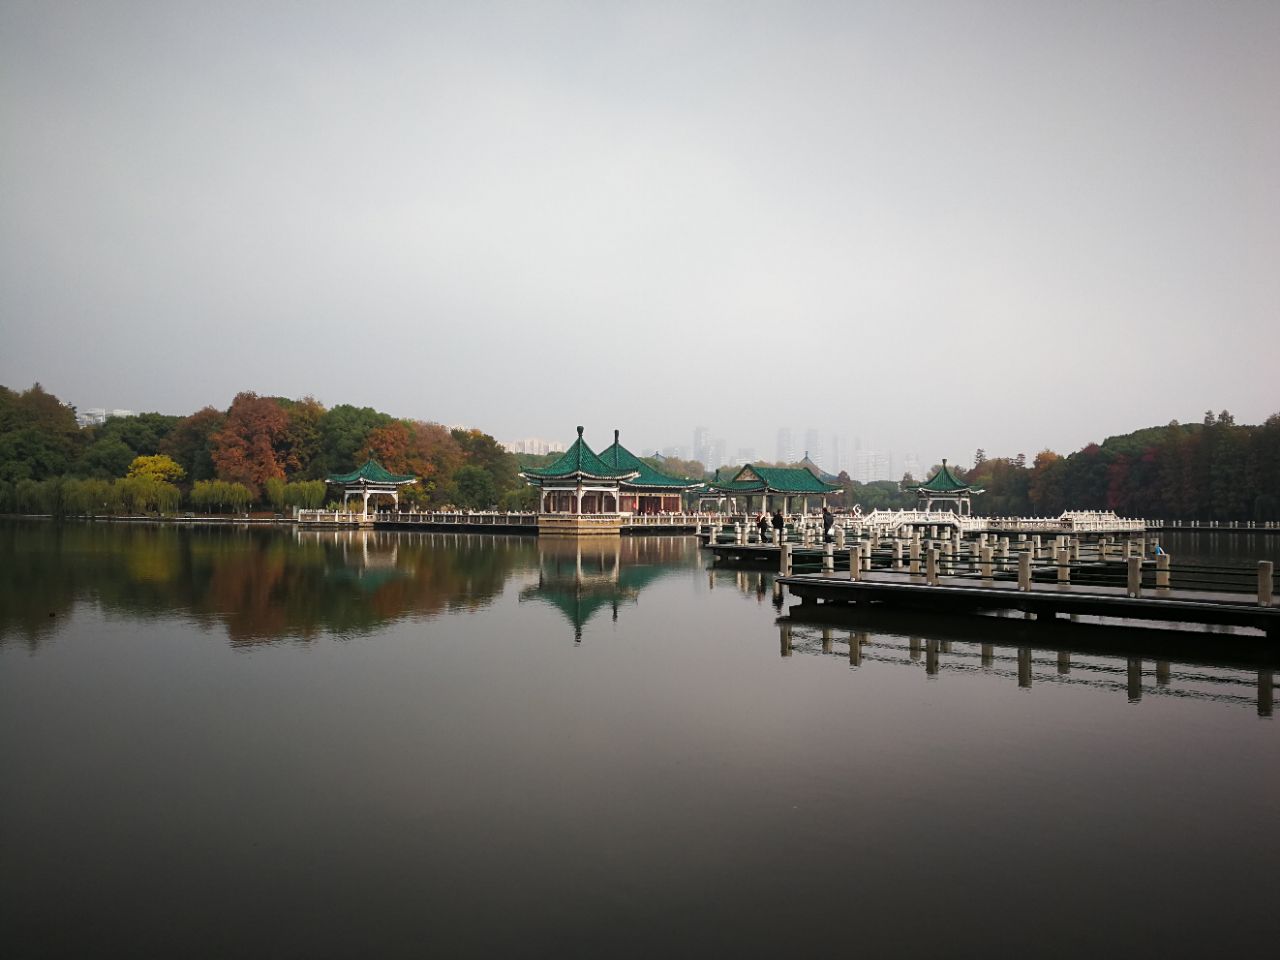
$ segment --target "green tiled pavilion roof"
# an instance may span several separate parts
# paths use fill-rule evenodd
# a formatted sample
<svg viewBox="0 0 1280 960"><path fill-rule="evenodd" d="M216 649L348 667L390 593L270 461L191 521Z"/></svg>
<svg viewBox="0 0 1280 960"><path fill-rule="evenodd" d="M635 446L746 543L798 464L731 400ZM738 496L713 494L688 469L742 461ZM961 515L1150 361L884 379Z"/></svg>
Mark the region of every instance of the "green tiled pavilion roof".
<svg viewBox="0 0 1280 960"><path fill-rule="evenodd" d="M919 491L937 493L953 493L971 489L970 485L956 477L948 467L945 458L940 468L928 481L915 487Z"/></svg>
<svg viewBox="0 0 1280 960"><path fill-rule="evenodd" d="M639 475L623 482L628 486L682 490L702 485L699 481L673 477L659 472L621 445L619 439L619 432L615 430L614 444L599 454L600 459L607 466L615 470L634 470Z"/></svg>
<svg viewBox="0 0 1280 960"><path fill-rule="evenodd" d="M362 482L377 484L404 484L417 482L417 478L412 475L399 475L390 473L373 459L369 459L366 463L354 471L346 474L339 474L329 475L326 479L327 483L338 485L348 485Z"/></svg>
<svg viewBox="0 0 1280 960"><path fill-rule="evenodd" d="M741 469L731 481L714 484L712 489L729 493L825 494L840 490L839 485L824 483L806 468L780 468L758 467L748 464Z"/></svg>
<svg viewBox="0 0 1280 960"><path fill-rule="evenodd" d="M628 479L636 475L637 471L633 469L612 467L600 459L590 448L583 439L583 426L577 426L578 437L569 449L562 456L549 466L541 468L526 467L520 474L529 480L564 479L578 475L596 479L612 479L619 480Z"/></svg>

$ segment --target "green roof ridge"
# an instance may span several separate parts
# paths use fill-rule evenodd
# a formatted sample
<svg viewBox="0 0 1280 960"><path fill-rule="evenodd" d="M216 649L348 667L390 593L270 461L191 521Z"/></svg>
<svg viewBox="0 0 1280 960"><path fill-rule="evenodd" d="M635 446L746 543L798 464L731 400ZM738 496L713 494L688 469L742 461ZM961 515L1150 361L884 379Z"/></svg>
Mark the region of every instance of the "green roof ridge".
<svg viewBox="0 0 1280 960"><path fill-rule="evenodd" d="M579 473L590 477L610 479L627 479L638 471L631 469L613 469L591 450L583 438L584 427L577 426L577 438L567 451L550 466L539 468L525 468L521 474L528 478L552 479L569 477Z"/></svg>
<svg viewBox="0 0 1280 960"><path fill-rule="evenodd" d="M763 492L767 489L785 494L824 494L841 490L840 485L826 483L820 480L808 469L801 467L789 468L761 467L746 463L731 480L717 484L715 488L731 492ZM749 470L760 479L741 478Z"/></svg>
<svg viewBox="0 0 1280 960"><path fill-rule="evenodd" d="M956 477L948 467L945 457L938 471L924 483L917 486L916 490L939 493L950 493L970 489L970 485Z"/></svg>
<svg viewBox="0 0 1280 960"><path fill-rule="evenodd" d="M625 482L631 486L667 487L685 489L700 485L699 481L675 477L661 473L622 446L619 439L620 431L614 430L614 443L599 454L599 458L608 466L616 470L629 469L639 474Z"/></svg>
<svg viewBox="0 0 1280 960"><path fill-rule="evenodd" d="M375 460L370 458L362 466L351 472L344 474L333 474L326 477L326 482L337 485L344 485L356 483L362 481L370 483L397 484L416 482L418 478L412 474L404 475L394 474L386 470Z"/></svg>

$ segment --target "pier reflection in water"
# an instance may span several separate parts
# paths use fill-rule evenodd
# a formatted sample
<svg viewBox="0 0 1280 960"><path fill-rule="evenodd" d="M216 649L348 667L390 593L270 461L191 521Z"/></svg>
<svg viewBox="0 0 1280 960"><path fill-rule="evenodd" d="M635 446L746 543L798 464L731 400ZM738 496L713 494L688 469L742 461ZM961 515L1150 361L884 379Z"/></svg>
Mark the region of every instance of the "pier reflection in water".
<svg viewBox="0 0 1280 960"><path fill-rule="evenodd" d="M1274 942L1272 875L1280 854L1274 819L1277 732L1263 670L1224 634L1199 634L1169 654L1151 631L1025 633L1026 623L982 621L972 631L940 619L802 620L790 598L775 606L770 572L709 570L691 537L647 537L567 543L521 537L408 532L203 529L0 523L0 820L2 824L0 956L98 956L120 943L137 956L741 956L859 950L876 955L1268 955ZM988 891L998 891L998 909L973 909Z"/></svg>
<svg viewBox="0 0 1280 960"><path fill-rule="evenodd" d="M859 668L870 665L924 667L925 677L933 681L945 675L959 677L979 673L1013 682L1028 691L1036 684L1075 686L1124 695L1130 703L1139 704L1145 695L1256 708L1259 717L1272 718L1276 667L1269 664L1248 668L1237 664L1181 663L1130 656L1073 653L1070 649L1039 648L1007 642L999 646L990 642L944 639L940 636L897 635L863 629L845 629L782 618L777 623L782 657L803 653L846 658L850 667ZM1114 643L1123 651L1126 630L1112 630ZM1212 639L1205 640L1204 657L1212 660ZM945 631L947 626L940 623L936 629Z"/></svg>

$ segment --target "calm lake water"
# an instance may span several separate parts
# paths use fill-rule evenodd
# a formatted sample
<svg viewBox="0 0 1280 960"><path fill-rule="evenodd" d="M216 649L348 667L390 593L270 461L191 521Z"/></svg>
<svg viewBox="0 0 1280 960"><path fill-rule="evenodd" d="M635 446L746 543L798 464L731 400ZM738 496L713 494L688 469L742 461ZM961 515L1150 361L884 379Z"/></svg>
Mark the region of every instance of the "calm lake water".
<svg viewBox="0 0 1280 960"><path fill-rule="evenodd" d="M1276 947L1280 731L1261 695L1257 665L1220 661L1210 632L1187 662L1158 663L1096 652L1096 632L1028 648L1021 625L939 621L793 625L787 654L767 575L708 570L692 538L656 537L580 544L507 537L0 523L0 953L4 958L126 956L224 957L623 956L1024 956L1271 955ZM1273 540L1164 538L1174 554L1246 561L1276 554Z"/></svg>

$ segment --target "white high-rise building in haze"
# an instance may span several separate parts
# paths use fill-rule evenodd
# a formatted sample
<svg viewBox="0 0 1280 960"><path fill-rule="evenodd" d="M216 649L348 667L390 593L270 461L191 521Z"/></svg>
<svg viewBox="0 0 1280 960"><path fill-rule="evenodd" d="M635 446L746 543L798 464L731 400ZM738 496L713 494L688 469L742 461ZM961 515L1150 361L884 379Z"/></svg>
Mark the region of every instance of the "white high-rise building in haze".
<svg viewBox="0 0 1280 960"><path fill-rule="evenodd" d="M545 455L552 452L562 452L567 448L562 441L550 440L534 437L500 443L508 452L535 455Z"/></svg>
<svg viewBox="0 0 1280 960"><path fill-rule="evenodd" d="M708 462L710 454L710 438L709 429L705 426L696 426L693 433L693 459L698 461L710 469Z"/></svg>
<svg viewBox="0 0 1280 960"><path fill-rule="evenodd" d="M819 430L810 428L805 431L804 444L804 453L814 462L827 469L824 459L824 452Z"/></svg>
<svg viewBox="0 0 1280 960"><path fill-rule="evenodd" d="M789 427L783 427L778 430L777 437L777 451L776 460L785 463L790 463L796 461L792 432Z"/></svg>

